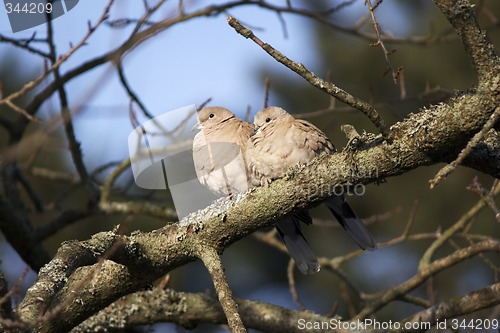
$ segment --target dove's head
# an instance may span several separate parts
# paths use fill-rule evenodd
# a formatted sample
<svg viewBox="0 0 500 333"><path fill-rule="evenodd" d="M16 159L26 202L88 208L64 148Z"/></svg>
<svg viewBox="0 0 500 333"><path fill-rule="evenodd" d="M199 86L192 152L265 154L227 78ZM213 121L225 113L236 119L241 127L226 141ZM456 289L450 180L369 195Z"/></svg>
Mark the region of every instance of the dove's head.
<svg viewBox="0 0 500 333"><path fill-rule="evenodd" d="M263 129L267 127L271 127L278 122L287 121L290 119L293 119L293 117L283 109L275 106L271 106L258 111L254 117L254 123L256 130Z"/></svg>
<svg viewBox="0 0 500 333"><path fill-rule="evenodd" d="M208 129L218 125L227 121L231 119L235 118L235 116L232 112L225 108L221 107L204 107L198 114L198 122L195 126L195 128L202 129Z"/></svg>

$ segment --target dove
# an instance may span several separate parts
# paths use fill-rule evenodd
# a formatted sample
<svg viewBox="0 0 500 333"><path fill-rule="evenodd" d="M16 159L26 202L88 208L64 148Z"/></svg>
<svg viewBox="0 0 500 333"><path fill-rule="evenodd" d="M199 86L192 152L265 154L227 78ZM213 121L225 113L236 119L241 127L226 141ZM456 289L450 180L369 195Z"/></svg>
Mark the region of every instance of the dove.
<svg viewBox="0 0 500 333"><path fill-rule="evenodd" d="M249 185L246 164L244 158L246 144L254 128L252 124L239 120L233 113L227 109L222 107L206 107L199 111L198 118L199 122L195 127L202 130L195 135L193 142L193 160L198 181L216 194L232 196L237 193L245 192L249 189Z"/></svg>
<svg viewBox="0 0 500 333"><path fill-rule="evenodd" d="M247 143L254 129L252 124L239 120L232 112L222 107L206 107L201 110L198 115L199 122L195 127L202 130L195 137L193 141L193 157L196 174L200 183L207 187L214 193L232 196L236 193L246 192L249 188L260 185L256 178L251 176L245 160ZM312 219L307 211L303 211L284 218L276 223L275 226L280 236L284 241L291 256L295 261L300 270L304 273L311 273L319 271L319 264L315 255L301 231L298 221L312 223Z"/></svg>
<svg viewBox="0 0 500 333"><path fill-rule="evenodd" d="M273 180L284 177L290 168L300 163L305 164L321 154L333 154L336 150L333 144L323 132L312 124L304 120L296 119L282 108L271 106L258 111L254 118L255 131L248 141L246 148L246 158L253 185L268 186ZM339 195L330 197L323 202L339 223L361 249L368 250L375 250L376 246L371 235L362 222L356 215L343 196ZM296 225L298 219L307 224L311 224L311 219L306 209L294 214L297 218L293 221ZM283 239L288 248L287 239Z"/></svg>

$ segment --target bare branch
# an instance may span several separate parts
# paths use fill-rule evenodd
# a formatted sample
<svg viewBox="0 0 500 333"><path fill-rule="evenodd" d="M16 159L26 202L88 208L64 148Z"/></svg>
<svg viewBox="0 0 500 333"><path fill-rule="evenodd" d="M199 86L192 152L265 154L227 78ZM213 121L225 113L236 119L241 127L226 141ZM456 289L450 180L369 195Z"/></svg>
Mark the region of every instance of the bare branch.
<svg viewBox="0 0 500 333"><path fill-rule="evenodd" d="M306 308L302 301L301 300L299 295L298 294L296 287L294 275L295 267L296 267L295 262L291 259L290 258L287 268L287 277L291 295L292 295L294 302L296 303L300 310L304 311Z"/></svg>
<svg viewBox="0 0 500 333"><path fill-rule="evenodd" d="M431 259L437 249L442 246L445 242L458 232L464 228L467 223L483 209L486 205L486 201L481 199L466 213L455 223L449 228L442 233L439 238L434 241L428 248L422 257L419 264L419 271L427 269L431 263ZM499 193L500 193L500 185L498 185L494 191L493 190L489 197L493 197Z"/></svg>
<svg viewBox="0 0 500 333"><path fill-rule="evenodd" d="M419 312L402 321L401 327L405 327L405 323L430 323L433 327L437 322L441 322L447 319L454 318L477 311L482 309L500 304L500 283L497 283L470 293L468 295L451 299ZM422 330L415 329L411 330L396 330L391 332L423 332L428 330ZM411 327L417 327L417 325L411 325Z"/></svg>
<svg viewBox="0 0 500 333"><path fill-rule="evenodd" d="M101 188L99 207L103 212L111 213L130 214L147 214L163 218L167 220L177 220L177 215L175 209L163 206L159 206L149 202L136 202L132 201L122 202L111 201L110 197L114 182L115 182L119 175L130 167L130 159L126 159L117 166L108 177Z"/></svg>
<svg viewBox="0 0 500 333"><path fill-rule="evenodd" d="M401 70L395 70L391 63L388 56L396 51L394 50L389 51L386 47L384 42L381 37L381 34L379 25L374 12L377 7L382 3L382 0L378 0L373 6L370 0L365 0L365 3L368 7L373 28L377 37L377 42L372 46L380 46L383 51L386 64L388 70L392 71L392 78L395 84L399 83L398 82L398 77Z"/></svg>
<svg viewBox="0 0 500 333"><path fill-rule="evenodd" d="M233 297L232 292L229 286L220 257L215 250L209 244L198 244L198 255L209 272L215 287L218 298L223 309L229 326L232 332L237 333L246 333L245 327L238 312L238 305Z"/></svg>
<svg viewBox="0 0 500 333"><path fill-rule="evenodd" d="M321 90L331 95L341 101L359 110L368 117L382 134L384 138L388 138L388 131L384 121L377 112L370 104L359 99L331 83L325 81L315 75L302 64L293 61L268 44L262 41L254 35L252 31L246 28L242 25L233 17L229 17L228 22L236 31L244 37L252 40L276 60L292 70L305 79L311 84Z"/></svg>
<svg viewBox="0 0 500 333"><path fill-rule="evenodd" d="M187 329L194 329L197 325L206 323L219 324L226 324L227 322L221 306L217 299L204 293L192 293L180 292L170 289L153 288L153 290L141 291L128 295L115 302L71 331L71 333L82 333L87 332L110 331L141 325L153 324L157 322L171 322ZM277 333L282 332L299 333L304 332L297 325L299 318L308 322L325 322L331 320L331 318L316 314L311 311L295 311L274 305L257 301L243 300L236 300L245 326L264 332Z"/></svg>
<svg viewBox="0 0 500 333"><path fill-rule="evenodd" d="M13 101L18 98L25 94L25 93L39 85L50 73L58 68L64 62L70 57L81 47L85 44L88 39L97 28L100 25L107 19L109 10L114 0L110 0L105 8L103 13L95 24L89 27L87 34L82 38L80 42L70 49L68 52L61 56L52 65L52 66L45 71L40 76L33 80L25 84L22 88L6 97L0 100L0 105L6 104L13 108L16 112L20 112L22 114L31 121L33 121L37 118L32 117L29 111L19 110L21 109L14 105Z"/></svg>
<svg viewBox="0 0 500 333"><path fill-rule="evenodd" d="M418 274L407 280L399 285L388 290L380 299L366 307L353 318L353 320L361 320L369 316L379 309L400 296L405 294L414 289L426 281L427 278L438 273L444 269L452 266L462 261L471 257L487 251L500 252L500 242L490 239L475 244L463 249L458 250L447 256L441 259L436 260L426 267L419 270Z"/></svg>
<svg viewBox="0 0 500 333"><path fill-rule="evenodd" d="M439 170L435 177L429 182L431 189L435 187L440 181L447 177L450 173L454 171L457 166L469 155L474 147L478 145L479 142L483 140L485 136L496 123L500 117L500 107L497 107L483 127L479 132L475 134L473 138L468 142L466 147L464 148L453 162Z"/></svg>
<svg viewBox="0 0 500 333"><path fill-rule="evenodd" d="M496 87L491 88L498 90L499 85L498 80L500 73L500 60L497 55L492 44L487 39L485 32L480 29L477 22L473 6L468 0L434 0L436 5L447 18L459 36L472 64L478 75L479 84L491 83L492 78L497 77Z"/></svg>

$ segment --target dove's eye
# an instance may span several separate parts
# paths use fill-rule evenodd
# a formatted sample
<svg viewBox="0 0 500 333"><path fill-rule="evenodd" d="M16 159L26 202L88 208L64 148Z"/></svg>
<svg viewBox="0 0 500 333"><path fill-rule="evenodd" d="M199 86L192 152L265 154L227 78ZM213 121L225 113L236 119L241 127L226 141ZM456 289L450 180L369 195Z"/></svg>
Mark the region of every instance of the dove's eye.
<svg viewBox="0 0 500 333"><path fill-rule="evenodd" d="M211 118L215 117L215 116L212 112L209 116L209 118Z"/></svg>
<svg viewBox="0 0 500 333"><path fill-rule="evenodd" d="M271 118L266 118L265 122L268 123L271 121Z"/></svg>

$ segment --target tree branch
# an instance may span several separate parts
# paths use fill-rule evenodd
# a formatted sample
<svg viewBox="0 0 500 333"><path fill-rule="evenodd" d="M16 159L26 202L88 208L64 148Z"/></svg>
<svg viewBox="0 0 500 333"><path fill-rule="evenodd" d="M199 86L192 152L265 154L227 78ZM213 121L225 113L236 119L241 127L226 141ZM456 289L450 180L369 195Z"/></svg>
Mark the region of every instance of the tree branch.
<svg viewBox="0 0 500 333"><path fill-rule="evenodd" d="M446 301L421 311L402 321L401 327L404 327L405 323L430 323L434 326L438 321L441 322L447 319L453 318L500 304L500 283L496 283L476 291L472 292L465 296L450 299ZM425 329L421 330L416 329L412 330L392 331L395 332L422 332L426 331ZM415 327L418 325L413 325L411 326Z"/></svg>
<svg viewBox="0 0 500 333"><path fill-rule="evenodd" d="M38 270L50 260L49 254L42 243L34 236L34 228L31 222L25 214L25 208L21 194L17 185L16 168L14 165L10 164L2 167L1 174L4 193L8 193L8 197L4 195L0 196L0 229L10 244L27 264L34 270Z"/></svg>
<svg viewBox="0 0 500 333"><path fill-rule="evenodd" d="M486 33L481 30L476 20L476 15L472 4L467 0L434 0L435 4L446 17L457 33L461 40L475 70L478 75L479 84L496 82L496 88L498 94L498 77L500 74L499 59L492 44L487 40ZM490 81L496 76L496 81Z"/></svg>
<svg viewBox="0 0 500 333"><path fill-rule="evenodd" d="M471 153L473 148L479 144L483 139L488 132L494 127L500 117L500 107L497 107L495 111L488 120L480 131L476 133L472 139L468 142L466 147L462 150L456 159L448 165L442 168L430 182L430 189L434 188L439 182L447 177L450 173L454 171L459 164Z"/></svg>
<svg viewBox="0 0 500 333"><path fill-rule="evenodd" d="M377 301L366 307L353 318L353 320L363 320L399 296L407 293L420 285L429 277L436 274L442 270L480 253L488 251L496 252L500 252L500 242L490 239L472 245L466 248L461 249L454 252L448 256L434 261L427 267L419 271L416 275L388 291Z"/></svg>
<svg viewBox="0 0 500 333"><path fill-rule="evenodd" d="M232 333L246 333L245 327L238 312L238 306L234 299L225 274L221 259L217 252L208 244L198 244L198 255L209 272L215 288L218 298L227 319L228 324Z"/></svg>
<svg viewBox="0 0 500 333"><path fill-rule="evenodd" d="M420 259L418 270L421 271L427 269L431 263L431 260L434 253L454 235L465 228L466 224L483 209L487 205L487 201L484 199L480 199L471 209L462 216L459 220L446 230L441 233L439 238L434 241L427 249ZM496 188L491 191L487 197L491 198L495 197L500 191L500 184L497 184Z"/></svg>
<svg viewBox="0 0 500 333"><path fill-rule="evenodd" d="M126 296L115 302L71 331L71 333L96 332L100 331L113 332L140 325L146 325L161 322L171 322L187 329L192 329L201 324L207 323L218 324L226 324L227 320L220 304L216 298L200 293L194 293L178 292L174 290L154 288L154 290L142 291ZM318 315L310 311L296 311L270 304L257 301L237 300L239 310L245 326L264 332L275 333L287 332L294 333L300 333L305 331L299 328L297 323L302 319L306 322L328 322L331 318ZM320 330L316 332L324 332Z"/></svg>
<svg viewBox="0 0 500 333"><path fill-rule="evenodd" d="M373 106L368 103L357 98L330 82L323 80L315 75L302 64L293 61L268 44L256 37L252 31L245 27L237 20L233 17L229 17L228 20L229 25L245 38L249 38L276 60L301 76L312 85L345 103L357 109L367 116L374 124L386 139L388 136L388 132L385 123Z"/></svg>

